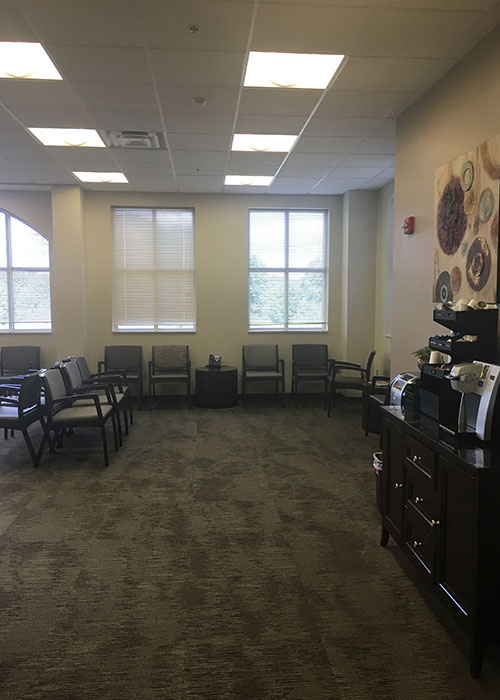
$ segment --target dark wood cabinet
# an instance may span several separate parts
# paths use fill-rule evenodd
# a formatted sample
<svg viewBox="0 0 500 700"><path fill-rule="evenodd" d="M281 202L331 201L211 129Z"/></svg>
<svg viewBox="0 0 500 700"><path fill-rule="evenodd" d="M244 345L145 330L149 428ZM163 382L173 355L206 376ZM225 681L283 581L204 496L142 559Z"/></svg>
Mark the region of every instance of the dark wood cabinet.
<svg viewBox="0 0 500 700"><path fill-rule="evenodd" d="M390 534L426 578L432 581L438 595L469 637L471 644L470 665L471 675L478 677L481 671L484 644L488 639L499 639L500 609L498 591L500 584L500 548L497 541L500 531L500 448L476 441L465 444L447 442L435 421L423 415L405 417L397 407L383 407L382 412L382 438L383 460L382 485L382 545L386 544Z"/></svg>

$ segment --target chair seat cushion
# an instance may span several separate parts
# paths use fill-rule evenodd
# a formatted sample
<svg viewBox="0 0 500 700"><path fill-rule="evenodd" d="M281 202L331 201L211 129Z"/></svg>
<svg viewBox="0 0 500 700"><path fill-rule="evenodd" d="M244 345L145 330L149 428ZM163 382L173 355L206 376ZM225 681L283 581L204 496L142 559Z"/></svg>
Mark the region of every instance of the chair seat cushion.
<svg viewBox="0 0 500 700"><path fill-rule="evenodd" d="M335 385L337 389L343 388L362 389L364 385L364 381L360 377L356 377L345 375L335 375Z"/></svg>
<svg viewBox="0 0 500 700"><path fill-rule="evenodd" d="M328 372L325 370L316 370L310 369L312 370L303 369L305 370L300 370L296 371L295 376L296 379L319 379L323 380L328 378Z"/></svg>
<svg viewBox="0 0 500 700"><path fill-rule="evenodd" d="M69 408L64 408L54 415L51 422L55 425L59 423L74 423L85 422L99 418L94 405L85 405L83 406L77 406ZM101 409L104 418L108 417L113 409L111 405L103 405Z"/></svg>
<svg viewBox="0 0 500 700"><path fill-rule="evenodd" d="M282 373L274 370L246 370L246 379L282 379Z"/></svg>
<svg viewBox="0 0 500 700"><path fill-rule="evenodd" d="M0 427L6 427L11 424L19 423L19 414L17 406L12 406L0 405ZM38 408L39 407L35 406L30 409L26 409L23 413L23 418L28 419L32 415L34 420L38 418Z"/></svg>
<svg viewBox="0 0 500 700"><path fill-rule="evenodd" d="M151 381L154 382L178 380L179 381L185 381L188 379L188 375L186 372L178 371L166 371L155 373L151 375Z"/></svg>

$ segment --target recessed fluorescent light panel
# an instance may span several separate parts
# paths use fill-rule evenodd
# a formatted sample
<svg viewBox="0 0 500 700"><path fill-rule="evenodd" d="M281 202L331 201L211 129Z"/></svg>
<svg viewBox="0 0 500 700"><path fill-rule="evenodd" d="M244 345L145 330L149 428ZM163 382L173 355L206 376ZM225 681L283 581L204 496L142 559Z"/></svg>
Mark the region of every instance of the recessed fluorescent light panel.
<svg viewBox="0 0 500 700"><path fill-rule="evenodd" d="M326 88L345 56L343 55L286 53L264 52L250 52L244 83L245 87L297 88L308 89L322 89Z"/></svg>
<svg viewBox="0 0 500 700"><path fill-rule="evenodd" d="M231 150L234 151L273 152L289 152L295 141L298 135L275 135L253 134L234 134Z"/></svg>
<svg viewBox="0 0 500 700"><path fill-rule="evenodd" d="M49 146L82 147L92 147L105 148L105 145L97 131L90 129L52 128L46 128L28 127L30 132L44 145Z"/></svg>
<svg viewBox="0 0 500 700"><path fill-rule="evenodd" d="M40 43L16 42L0 42L0 78L21 79L62 80L62 77Z"/></svg>
<svg viewBox="0 0 500 700"><path fill-rule="evenodd" d="M82 182L107 184L112 183L129 183L126 177L123 173L117 172L91 172L73 171L73 174Z"/></svg>
<svg viewBox="0 0 500 700"><path fill-rule="evenodd" d="M226 175L224 185L251 186L267 186L273 181L273 176L230 175Z"/></svg>

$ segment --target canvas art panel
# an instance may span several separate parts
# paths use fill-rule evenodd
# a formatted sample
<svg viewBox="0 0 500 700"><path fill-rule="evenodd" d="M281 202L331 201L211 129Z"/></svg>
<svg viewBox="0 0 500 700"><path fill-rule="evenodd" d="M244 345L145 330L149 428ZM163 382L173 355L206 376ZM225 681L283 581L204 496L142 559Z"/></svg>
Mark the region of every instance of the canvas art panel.
<svg viewBox="0 0 500 700"><path fill-rule="evenodd" d="M484 301L494 303L498 301L498 242L500 175L500 135L484 142L471 151L438 168L435 175L435 237L433 302L457 301L461 299Z"/></svg>

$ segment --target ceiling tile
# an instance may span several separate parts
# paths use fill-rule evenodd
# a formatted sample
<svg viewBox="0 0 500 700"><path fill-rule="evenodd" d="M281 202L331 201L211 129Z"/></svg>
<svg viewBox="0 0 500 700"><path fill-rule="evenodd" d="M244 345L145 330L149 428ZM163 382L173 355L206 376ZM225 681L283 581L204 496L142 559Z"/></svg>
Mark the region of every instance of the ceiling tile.
<svg viewBox="0 0 500 700"><path fill-rule="evenodd" d="M228 151L232 139L232 135L216 135L196 134L174 133L169 133L168 137L169 141L170 147L175 150L214 151Z"/></svg>
<svg viewBox="0 0 500 700"><path fill-rule="evenodd" d="M316 187L314 189L314 194L342 194L347 191L357 189L364 185L366 179L329 178L326 178Z"/></svg>
<svg viewBox="0 0 500 700"><path fill-rule="evenodd" d="M19 126L13 128L5 127L0 128L0 144L13 145L30 146L33 142L38 143L31 134L21 127Z"/></svg>
<svg viewBox="0 0 500 700"><path fill-rule="evenodd" d="M409 100L408 94L403 92L381 92L334 90L329 90L316 113L316 117L363 117L380 118L395 113L396 108L402 103L403 99ZM421 94L415 93L415 99Z"/></svg>
<svg viewBox="0 0 500 700"><path fill-rule="evenodd" d="M285 116L247 115L240 115L237 120L235 131L237 133L270 134L298 134L303 127L305 122L305 117Z"/></svg>
<svg viewBox="0 0 500 700"><path fill-rule="evenodd" d="M329 176L330 178L365 179L379 175L384 168L378 167L345 167L341 164L332 171Z"/></svg>
<svg viewBox="0 0 500 700"><path fill-rule="evenodd" d="M239 111L240 115L281 115L308 116L320 98L322 91L315 90L282 89L256 88L245 88L243 91Z"/></svg>
<svg viewBox="0 0 500 700"><path fill-rule="evenodd" d="M387 118L378 121L374 127L368 135L375 137L396 137L396 125L397 123L395 118Z"/></svg>
<svg viewBox="0 0 500 700"><path fill-rule="evenodd" d="M421 90L420 85L431 71L440 65L439 59L407 58L378 58L358 57L354 56L348 60L342 72L337 79L331 89L336 90L413 92Z"/></svg>
<svg viewBox="0 0 500 700"><path fill-rule="evenodd" d="M36 35L26 22L13 1L14 0L3 0L1 10L0 35L0 41L30 42L37 41Z"/></svg>
<svg viewBox="0 0 500 700"><path fill-rule="evenodd" d="M350 155L346 155L342 161L342 166L361 167L372 167L385 168L393 165L394 159L393 155L363 154L352 154Z"/></svg>
<svg viewBox="0 0 500 700"><path fill-rule="evenodd" d="M311 154L315 153L324 154L330 153L334 154L349 153L359 142L359 138L335 137L326 138L314 137L301 137L294 149L293 153L306 153Z"/></svg>
<svg viewBox="0 0 500 700"><path fill-rule="evenodd" d="M12 80L2 80L0 83L0 101L8 107L27 107L73 109L78 108L78 104L74 97L68 84L63 81Z"/></svg>
<svg viewBox="0 0 500 700"><path fill-rule="evenodd" d="M229 3L212 0L169 0L168 4L154 0L140 0L146 41L152 47L201 51L244 51L248 40L253 10L252 3L233 0ZM199 31L193 34L188 28L194 24L199 26Z"/></svg>
<svg viewBox="0 0 500 700"><path fill-rule="evenodd" d="M261 175L266 176L274 176L278 168L270 165L264 165L254 166L247 164L239 164L229 163L225 174L231 175L246 176L257 176Z"/></svg>
<svg viewBox="0 0 500 700"><path fill-rule="evenodd" d="M351 118L342 118L338 117L326 118L314 117L303 134L307 137L312 136L323 137L327 136L348 137L361 137L369 134L378 126L379 119Z"/></svg>
<svg viewBox="0 0 500 700"><path fill-rule="evenodd" d="M67 80L85 82L94 82L97 78L100 83L149 83L153 81L149 70L145 51L141 48L101 47L71 46L54 44L46 46L63 78Z"/></svg>
<svg viewBox="0 0 500 700"><path fill-rule="evenodd" d="M165 118L167 132L187 133L222 134L232 134L233 116L229 115L197 114L187 113L188 114L166 113Z"/></svg>
<svg viewBox="0 0 500 700"><path fill-rule="evenodd" d="M392 138L366 138L353 148L353 154L394 154L396 149L396 141Z"/></svg>
<svg viewBox="0 0 500 700"><path fill-rule="evenodd" d="M294 150L289 156L286 162L287 165L292 166L315 166L313 165L322 166L333 167L336 165L346 157L344 154L324 153L298 153Z"/></svg>
<svg viewBox="0 0 500 700"><path fill-rule="evenodd" d="M125 163L121 166L123 171L128 175L148 175L155 176L159 175L168 176L173 176L173 173L170 161L166 159L162 163L140 162L129 162Z"/></svg>
<svg viewBox="0 0 500 700"><path fill-rule="evenodd" d="M124 130L162 132L163 128L159 112L123 110L84 110L88 117L93 128L98 129L121 131Z"/></svg>
<svg viewBox="0 0 500 700"><path fill-rule="evenodd" d="M321 178L319 177L308 177L292 178L283 176L282 177L280 173L275 179L273 185L275 184L282 187L288 186L292 187L299 186L307 190L307 191L313 188Z"/></svg>
<svg viewBox="0 0 500 700"><path fill-rule="evenodd" d="M220 87L236 87L240 85L245 57L245 53L227 53L220 51L183 51L152 49L150 53L156 82L160 84L185 85L214 85Z"/></svg>
<svg viewBox="0 0 500 700"><path fill-rule="evenodd" d="M168 164L170 163L168 151L164 150L133 149L111 148L113 149L108 149L117 162L125 164L126 163L145 163Z"/></svg>
<svg viewBox="0 0 500 700"><path fill-rule="evenodd" d="M134 188L139 187L147 188L151 191L155 191L158 187L160 192L166 190L176 192L177 190L176 178L172 175L166 174L144 174L130 173L129 182Z"/></svg>
<svg viewBox="0 0 500 700"><path fill-rule="evenodd" d="M187 85L183 86L171 85L159 85L158 88L161 104L164 111L169 112L186 113L190 112L201 115L210 114L234 114L237 104L239 89L236 87L195 86ZM205 106L199 106L192 102L195 97L205 98L207 102Z"/></svg>
<svg viewBox="0 0 500 700"><path fill-rule="evenodd" d="M152 85L140 84L114 84L73 82L75 92L83 107L88 109L105 110L112 110L155 111L157 107L154 91Z"/></svg>
<svg viewBox="0 0 500 700"><path fill-rule="evenodd" d="M47 153L45 147L38 144L33 140L33 144L27 145L20 145L0 144L0 158L7 160L19 161L28 160L32 161L36 160L45 162L47 159Z"/></svg>
<svg viewBox="0 0 500 700"><path fill-rule="evenodd" d="M83 110L75 109L47 108L25 107L12 107L12 112L26 127L48 127L71 128L93 128L91 121Z"/></svg>
<svg viewBox="0 0 500 700"><path fill-rule="evenodd" d="M175 165L184 165L198 167L207 166L224 168L227 160L227 152L223 151L192 151L172 151L172 158Z"/></svg>
<svg viewBox="0 0 500 700"><path fill-rule="evenodd" d="M322 53L345 54L350 51L354 42L371 16L371 9L359 7L340 7L321 5L289 4L284 12L283 5L278 4L264 3L259 6L252 42L252 51L271 51L301 53Z"/></svg>
<svg viewBox="0 0 500 700"><path fill-rule="evenodd" d="M104 165L109 168L114 166L114 161L108 149L100 148L55 147L45 147L48 155L59 162L65 164L70 170L88 170L90 166Z"/></svg>
<svg viewBox="0 0 500 700"><path fill-rule="evenodd" d="M222 192L223 186L223 177L217 177L205 176L199 175L201 176L180 176L177 178L179 190L181 192L195 192L218 193Z"/></svg>
<svg viewBox="0 0 500 700"><path fill-rule="evenodd" d="M280 172L280 177L297 177L304 178L302 177L323 178L331 169L327 166L290 166L286 163Z"/></svg>
<svg viewBox="0 0 500 700"><path fill-rule="evenodd" d="M286 155L283 153L263 153L241 152L231 152L228 164L228 168L234 169L236 167L240 167L251 168L252 170L259 169L262 167L276 171L283 161Z"/></svg>
<svg viewBox="0 0 500 700"><path fill-rule="evenodd" d="M420 9L425 10L431 9L440 10L462 10L487 11L491 10L498 4L498 0L380 0L380 7Z"/></svg>
<svg viewBox="0 0 500 700"><path fill-rule="evenodd" d="M139 46L143 41L137 25L137 17L134 0L86 0L85 5L79 4L65 0L51 0L45 3L38 0L17 0L17 4L36 28L37 32L45 43L59 43L64 37L64 43L71 44L97 46Z"/></svg>
<svg viewBox="0 0 500 700"><path fill-rule="evenodd" d="M483 13L465 12L456 11L452 12L433 10L425 11L398 9L379 9L373 15L353 49L354 55L375 57L379 56L437 58L462 55L461 45L472 32L474 44L480 37L475 37L478 25L483 23L485 18Z"/></svg>

